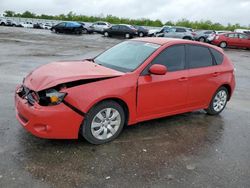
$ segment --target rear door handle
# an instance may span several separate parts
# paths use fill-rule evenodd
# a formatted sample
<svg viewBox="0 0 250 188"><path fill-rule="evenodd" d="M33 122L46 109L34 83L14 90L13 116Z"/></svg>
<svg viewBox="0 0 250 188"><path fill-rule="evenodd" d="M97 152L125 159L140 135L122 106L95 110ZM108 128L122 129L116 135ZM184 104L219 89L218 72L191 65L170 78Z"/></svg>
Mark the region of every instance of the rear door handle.
<svg viewBox="0 0 250 188"><path fill-rule="evenodd" d="M178 79L180 82L187 81L189 79L186 77L182 77Z"/></svg>

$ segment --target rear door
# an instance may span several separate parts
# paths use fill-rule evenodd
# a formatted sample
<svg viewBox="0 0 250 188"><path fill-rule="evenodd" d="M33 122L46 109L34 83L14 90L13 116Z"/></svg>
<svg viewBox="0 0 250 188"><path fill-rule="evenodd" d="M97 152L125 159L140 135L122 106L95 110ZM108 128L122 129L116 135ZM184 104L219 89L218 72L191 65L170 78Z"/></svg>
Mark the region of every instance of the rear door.
<svg viewBox="0 0 250 188"><path fill-rule="evenodd" d="M218 87L218 77L219 77L221 73L220 66L214 66L215 64L214 59L212 55L210 50L206 47L199 45L187 45L187 49L188 69L189 67L188 76L188 95L187 104L189 108L194 109L202 108L206 106L209 102L214 93Z"/></svg>
<svg viewBox="0 0 250 188"><path fill-rule="evenodd" d="M120 26L119 25L116 25L112 26L110 30L111 34L111 35L115 35L118 36L120 32Z"/></svg>
<svg viewBox="0 0 250 188"><path fill-rule="evenodd" d="M250 37L248 35L244 34L238 34L240 45L239 43L240 47L250 48Z"/></svg>
<svg viewBox="0 0 250 188"><path fill-rule="evenodd" d="M154 117L160 115L169 114L182 111L186 108L187 90L187 76L188 72L185 68L185 45L175 45L167 48L160 53L142 73L138 80L138 99L137 104L138 117L142 119L146 117ZM148 69L152 64L161 64L166 66L168 70L165 75L157 75L149 74Z"/></svg>
<svg viewBox="0 0 250 188"><path fill-rule="evenodd" d="M224 36L227 36L227 42L228 46L239 46L240 44L239 37L238 39L238 34L236 33L231 33Z"/></svg>

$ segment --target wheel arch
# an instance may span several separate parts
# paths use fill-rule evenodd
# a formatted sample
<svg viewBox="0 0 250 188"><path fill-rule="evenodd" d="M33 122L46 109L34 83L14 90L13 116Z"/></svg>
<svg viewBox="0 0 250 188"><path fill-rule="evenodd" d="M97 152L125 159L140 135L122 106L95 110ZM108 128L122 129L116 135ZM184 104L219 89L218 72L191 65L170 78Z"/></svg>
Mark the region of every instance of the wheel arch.
<svg viewBox="0 0 250 188"><path fill-rule="evenodd" d="M127 125L129 121L130 113L129 108L126 102L122 99L118 97L107 97L109 98L104 98L95 102L96 103L92 105L88 110L88 111L97 105L103 102L108 101L113 101L117 103L123 108L125 115L125 125Z"/></svg>
<svg viewBox="0 0 250 188"><path fill-rule="evenodd" d="M217 89L219 89L221 87L225 87L227 90L229 95L228 102L230 100L232 93L232 89L230 85L228 84L224 84L222 85Z"/></svg>

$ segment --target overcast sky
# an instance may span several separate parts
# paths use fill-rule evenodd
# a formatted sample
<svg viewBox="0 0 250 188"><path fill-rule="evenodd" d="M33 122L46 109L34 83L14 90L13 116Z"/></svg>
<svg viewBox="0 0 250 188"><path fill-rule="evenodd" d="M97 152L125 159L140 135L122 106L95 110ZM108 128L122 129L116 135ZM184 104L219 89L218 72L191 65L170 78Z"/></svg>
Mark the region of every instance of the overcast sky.
<svg viewBox="0 0 250 188"><path fill-rule="evenodd" d="M250 0L174 0L0 0L0 13L2 13L6 10L12 10L16 12L21 12L28 10L38 14L67 14L70 10L78 14L93 15L95 16L111 14L116 16L130 18L142 18L159 19L164 22L169 21L176 21L182 18L185 18L191 20L210 20L214 22L218 22L223 24L232 23L232 24L239 23L243 25L250 25Z"/></svg>

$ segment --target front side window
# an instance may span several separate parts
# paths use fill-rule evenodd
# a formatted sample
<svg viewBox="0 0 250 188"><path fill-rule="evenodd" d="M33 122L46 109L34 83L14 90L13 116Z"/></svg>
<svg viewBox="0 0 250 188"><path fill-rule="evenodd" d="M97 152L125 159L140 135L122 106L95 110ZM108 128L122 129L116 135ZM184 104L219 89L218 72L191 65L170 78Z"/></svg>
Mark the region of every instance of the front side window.
<svg viewBox="0 0 250 188"><path fill-rule="evenodd" d="M143 42L139 41L125 41L111 48L95 58L94 60L97 64L120 71L125 72L129 72L133 71L138 67L154 52L161 46L157 44Z"/></svg>
<svg viewBox="0 0 250 188"><path fill-rule="evenodd" d="M228 34L228 37L231 38L238 38L238 34Z"/></svg>
<svg viewBox="0 0 250 188"><path fill-rule="evenodd" d="M168 71L170 72L175 71L181 70L185 69L185 47L182 45L175 45L177 46L173 46L169 47L159 54L152 62L152 64L160 64L166 66Z"/></svg>
<svg viewBox="0 0 250 188"><path fill-rule="evenodd" d="M188 45L188 49L187 51L189 62L189 68L196 68L212 66L213 64L213 60L210 52L208 48L207 47L192 45Z"/></svg>

